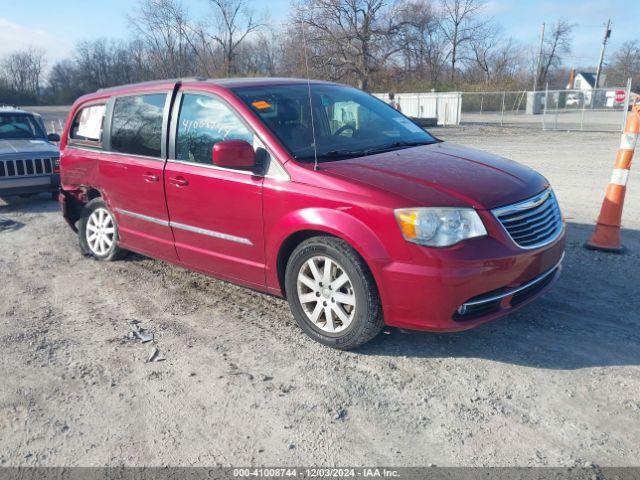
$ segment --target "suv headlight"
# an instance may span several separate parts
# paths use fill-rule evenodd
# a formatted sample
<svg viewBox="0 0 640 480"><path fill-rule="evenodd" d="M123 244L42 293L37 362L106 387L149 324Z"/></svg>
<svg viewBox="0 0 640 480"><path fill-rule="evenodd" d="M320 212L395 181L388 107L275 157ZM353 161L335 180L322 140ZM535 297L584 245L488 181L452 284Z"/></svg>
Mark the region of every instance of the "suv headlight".
<svg viewBox="0 0 640 480"><path fill-rule="evenodd" d="M482 221L474 209L458 208L411 208L409 209L396 209L394 213L404 238L408 241L421 245L437 247L446 247L457 243L465 239L483 236L487 233Z"/></svg>

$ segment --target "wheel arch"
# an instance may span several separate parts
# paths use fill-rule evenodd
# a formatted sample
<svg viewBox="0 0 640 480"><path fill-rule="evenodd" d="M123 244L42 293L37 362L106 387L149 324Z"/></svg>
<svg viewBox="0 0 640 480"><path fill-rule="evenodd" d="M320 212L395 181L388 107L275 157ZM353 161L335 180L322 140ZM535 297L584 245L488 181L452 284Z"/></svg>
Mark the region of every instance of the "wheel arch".
<svg viewBox="0 0 640 480"><path fill-rule="evenodd" d="M278 286L284 296L286 296L284 287L285 283L285 272L288 261L295 248L307 239L317 236L331 236L337 238L339 238L325 231L307 229L309 230L300 230L293 233L283 241L277 254L276 265L278 280Z"/></svg>
<svg viewBox="0 0 640 480"><path fill-rule="evenodd" d="M61 191L64 197L64 201L62 205L63 213L64 218L72 229L77 233L77 227L76 225L80 218L84 205L95 198L103 197L103 196L100 190L91 186L83 186L73 190L68 190L62 189Z"/></svg>
<svg viewBox="0 0 640 480"><path fill-rule="evenodd" d="M318 209L314 208L292 213L284 218L276 229L280 234L271 246L276 248L267 251L277 251L276 257L272 261L272 268L268 268L267 275L267 284L280 294L286 296L284 285L286 266L291 254L300 243L314 236L331 236L342 240L354 249L362 259L372 274L377 286L379 287L377 268L377 263L389 261L390 257L388 252L378 237L368 226L358 219L342 211L327 209Z"/></svg>

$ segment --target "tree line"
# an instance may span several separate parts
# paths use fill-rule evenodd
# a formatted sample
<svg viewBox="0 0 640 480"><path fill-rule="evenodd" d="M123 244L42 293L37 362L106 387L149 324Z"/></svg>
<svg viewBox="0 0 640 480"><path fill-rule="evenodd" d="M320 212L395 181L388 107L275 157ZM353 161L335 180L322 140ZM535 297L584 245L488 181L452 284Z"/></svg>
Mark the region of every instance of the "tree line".
<svg viewBox="0 0 640 480"><path fill-rule="evenodd" d="M530 89L537 73L539 85L549 84L550 88L563 88L567 80L567 58L571 53L572 34L575 26L565 19L560 19L548 29L540 62L534 45L525 44L505 35L501 26L486 13L484 0L293 0L290 16L278 26L250 6L249 0L206 0L209 14L196 16L179 0L139 0L127 15L131 35L126 39L101 38L79 42L69 58L47 66L45 51L32 48L12 53L0 60L0 102L66 104L83 94L103 87L162 78L252 76L310 77L347 83L369 91L485 90ZM640 43L627 41L612 57L607 67L609 84L622 85L629 76L640 82Z"/></svg>

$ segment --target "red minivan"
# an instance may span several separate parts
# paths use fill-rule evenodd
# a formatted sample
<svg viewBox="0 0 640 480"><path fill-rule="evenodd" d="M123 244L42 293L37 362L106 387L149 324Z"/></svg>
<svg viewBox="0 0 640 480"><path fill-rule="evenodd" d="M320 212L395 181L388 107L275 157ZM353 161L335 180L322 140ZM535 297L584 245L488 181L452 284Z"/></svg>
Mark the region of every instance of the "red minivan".
<svg viewBox="0 0 640 480"><path fill-rule="evenodd" d="M335 348L353 348L373 338L385 325L432 331L460 331L493 320L526 304L544 292L559 275L564 248L564 223L554 194L544 176L512 161L438 140L400 112L358 89L327 82L274 78L167 80L106 89L81 97L72 107L61 143L61 205L65 219L78 234L82 252L98 260L115 260L129 250L177 264L183 267L287 299L297 323L313 339Z"/></svg>

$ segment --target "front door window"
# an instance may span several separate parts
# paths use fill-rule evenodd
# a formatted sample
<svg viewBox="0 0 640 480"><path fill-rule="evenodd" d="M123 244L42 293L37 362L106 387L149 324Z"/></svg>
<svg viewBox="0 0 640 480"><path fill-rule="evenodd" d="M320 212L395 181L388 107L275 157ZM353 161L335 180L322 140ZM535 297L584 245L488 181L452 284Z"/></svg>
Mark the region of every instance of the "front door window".
<svg viewBox="0 0 640 480"><path fill-rule="evenodd" d="M176 143L176 159L195 163L212 164L212 150L215 143L226 140L244 140L253 145L253 135L235 113L231 111L225 103L213 97L205 95L185 93L182 98L179 116Z"/></svg>

